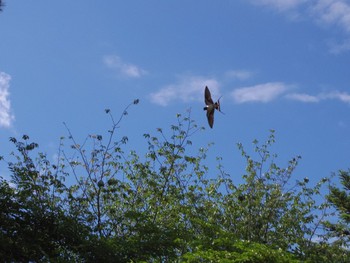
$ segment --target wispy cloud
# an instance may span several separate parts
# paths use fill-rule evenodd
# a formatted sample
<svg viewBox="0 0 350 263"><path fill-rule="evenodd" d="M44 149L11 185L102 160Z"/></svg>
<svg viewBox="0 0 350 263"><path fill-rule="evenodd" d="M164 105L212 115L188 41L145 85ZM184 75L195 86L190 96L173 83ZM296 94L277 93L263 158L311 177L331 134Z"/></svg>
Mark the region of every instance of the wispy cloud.
<svg viewBox="0 0 350 263"><path fill-rule="evenodd" d="M306 2L306 0L250 0L253 4L265 6L274 8L275 9L282 12L287 11L291 11L289 10L295 9L300 5Z"/></svg>
<svg viewBox="0 0 350 263"><path fill-rule="evenodd" d="M224 83L233 79L243 81L251 78L253 74L252 71L242 70L230 70L219 75L227 79L222 83L219 78L215 76L209 77L203 76L183 75L178 78L177 82L164 86L157 91L149 94L148 97L152 103L162 106L166 106L172 103L177 102L185 103L195 101L200 102L204 102L204 87L208 86L212 94L213 100L217 100L221 96L220 88ZM269 82L265 83L259 83L254 85L235 88L228 95L234 103L240 104L247 103L269 103L278 100L288 100L305 103L319 103L323 101L332 100L350 104L350 93L336 90L331 90L327 92L321 92L315 95L304 92L297 92L298 85L281 82Z"/></svg>
<svg viewBox="0 0 350 263"><path fill-rule="evenodd" d="M337 25L341 27L345 30L350 33L350 3L346 0L318 0L312 7L313 13L318 20L324 23L329 24L333 24Z"/></svg>
<svg viewBox="0 0 350 263"><path fill-rule="evenodd" d="M334 91L335 92L323 93L319 95L321 99L334 99L339 100L346 103L350 103L350 94L346 92Z"/></svg>
<svg viewBox="0 0 350 263"><path fill-rule="evenodd" d="M103 59L104 64L109 68L114 70L120 75L125 77L134 78L139 78L144 75L147 74L147 71L143 69L138 66L128 63L124 62L119 56L113 55L105 55Z"/></svg>
<svg viewBox="0 0 350 263"><path fill-rule="evenodd" d="M350 94L346 92L335 91L331 91L331 92L324 93L320 93L316 95L311 95L304 93L297 93L287 94L285 97L289 99L307 103L313 103L322 101L327 100L337 100L345 103L349 103L350 105Z"/></svg>
<svg viewBox="0 0 350 263"><path fill-rule="evenodd" d="M284 14L288 17L300 17L310 19L320 25L335 26L343 30L345 34L345 39L349 39L350 29L350 4L348 0L312 0L314 1L306 0L249 0L253 4L267 7L276 10L280 13ZM350 50L349 40L347 40L340 44L332 44L330 50L331 53L336 54Z"/></svg>
<svg viewBox="0 0 350 263"><path fill-rule="evenodd" d="M245 70L230 70L225 73L225 76L232 79L241 80L241 81L246 80L252 77L253 73L253 72Z"/></svg>
<svg viewBox="0 0 350 263"><path fill-rule="evenodd" d="M350 50L350 38L345 40L340 43L336 43L335 41L328 42L329 44L330 49L330 53L337 55Z"/></svg>
<svg viewBox="0 0 350 263"><path fill-rule="evenodd" d="M270 82L268 83L255 85L253 86L239 88L234 90L231 94L232 97L236 103L257 102L262 102L266 103L271 101L277 98L287 91L291 87L281 82Z"/></svg>
<svg viewBox="0 0 350 263"><path fill-rule="evenodd" d="M287 94L286 97L287 98L291 100L293 100L303 102L310 103L315 102L319 102L320 100L320 98L316 96L314 96L304 93L290 93L292 94Z"/></svg>
<svg viewBox="0 0 350 263"><path fill-rule="evenodd" d="M184 76L186 77L181 77L178 83L168 85L162 88L156 92L150 94L150 100L154 103L162 106L166 106L173 101L179 101L183 102L196 101L204 100L204 87L207 86L210 88L213 98L217 97L219 93L219 84L217 80L213 78L208 78L200 76Z"/></svg>
<svg viewBox="0 0 350 263"><path fill-rule="evenodd" d="M14 119L14 115L12 113L11 107L11 103L9 97L9 84L11 79L10 75L7 74L3 72L0 72L0 126L3 127L7 128L11 127L12 123Z"/></svg>

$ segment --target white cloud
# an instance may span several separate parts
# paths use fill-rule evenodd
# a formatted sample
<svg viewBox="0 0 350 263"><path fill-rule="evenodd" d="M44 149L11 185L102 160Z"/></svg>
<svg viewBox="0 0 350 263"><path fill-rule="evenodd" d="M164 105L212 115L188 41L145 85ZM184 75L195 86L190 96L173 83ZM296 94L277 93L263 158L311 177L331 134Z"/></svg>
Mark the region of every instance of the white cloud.
<svg viewBox="0 0 350 263"><path fill-rule="evenodd" d="M11 103L9 99L9 83L11 79L10 75L7 74L3 72L0 72L0 126L6 128L11 127L12 123L14 119L14 115L12 113L11 107Z"/></svg>
<svg viewBox="0 0 350 263"><path fill-rule="evenodd" d="M181 78L178 83L168 85L162 88L158 91L150 94L150 100L154 103L163 106L167 106L170 102L175 101L189 102L190 101L199 101L203 100L204 104L204 90L205 86L208 86L211 92L213 99L217 98L219 91L219 85L218 81L213 78L207 78L200 76L187 76Z"/></svg>
<svg viewBox="0 0 350 263"><path fill-rule="evenodd" d="M316 4L312 8L314 14L318 20L324 23L329 24L336 24L344 29L348 32L350 32L350 5L348 1L344 0L318 0Z"/></svg>
<svg viewBox="0 0 350 263"><path fill-rule="evenodd" d="M301 13L305 16L308 16L317 21L327 24L335 24L350 32L350 4L348 0L316 0L312 1L308 0L251 0L252 4L260 5L272 8L281 12L287 13L291 11L295 11Z"/></svg>
<svg viewBox="0 0 350 263"><path fill-rule="evenodd" d="M252 72L244 70L230 70L225 73L226 77L228 77L234 79L241 80L241 81L249 79L253 74Z"/></svg>
<svg viewBox="0 0 350 263"><path fill-rule="evenodd" d="M319 102L320 100L321 99L316 96L313 96L308 94L302 93L290 93L292 94L288 94L287 93L286 98L297 101L309 103L310 102Z"/></svg>
<svg viewBox="0 0 350 263"><path fill-rule="evenodd" d="M290 87L285 84L280 82L269 82L269 83L254 85L256 86L245 87L239 88L233 91L231 94L233 98L236 103L257 102L265 102L263 103L269 102L277 98L282 94L286 92L289 88Z"/></svg>
<svg viewBox="0 0 350 263"><path fill-rule="evenodd" d="M329 42L330 50L331 53L336 55L350 50L350 39L346 39L341 43Z"/></svg>
<svg viewBox="0 0 350 263"><path fill-rule="evenodd" d="M323 93L318 96L322 99L334 99L339 100L346 103L350 103L350 94L346 92L345 92L333 91L335 92Z"/></svg>
<svg viewBox="0 0 350 263"><path fill-rule="evenodd" d="M278 10L279 11L285 11L297 8L297 7L307 1L305 0L251 0L251 2L255 4L260 5L271 7Z"/></svg>
<svg viewBox="0 0 350 263"><path fill-rule="evenodd" d="M119 56L113 55L105 55L103 59L104 64L111 69L116 70L119 75L132 78L138 78L148 73L147 72L147 71L135 65L123 62L121 58Z"/></svg>
<svg viewBox="0 0 350 263"><path fill-rule="evenodd" d="M350 94L346 92L333 91L325 93L321 93L317 95L311 95L303 93L296 93L288 94L287 93L286 98L307 103L314 102L318 102L326 100L337 100L345 103L349 103L350 105Z"/></svg>
<svg viewBox="0 0 350 263"><path fill-rule="evenodd" d="M350 0L278 0L249 0L253 4L267 7L276 10L280 13L284 14L289 18L300 18L300 17L309 19L320 25L332 26L336 26L340 28L348 35L350 34ZM349 41L346 41L342 44L332 45L330 51L331 53L338 54L350 50L350 46Z"/></svg>

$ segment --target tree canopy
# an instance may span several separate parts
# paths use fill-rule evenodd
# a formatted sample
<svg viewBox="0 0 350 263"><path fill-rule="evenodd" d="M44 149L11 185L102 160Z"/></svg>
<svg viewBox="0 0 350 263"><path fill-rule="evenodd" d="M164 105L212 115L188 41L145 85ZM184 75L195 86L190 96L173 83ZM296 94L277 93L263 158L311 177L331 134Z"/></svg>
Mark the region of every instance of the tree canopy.
<svg viewBox="0 0 350 263"><path fill-rule="evenodd" d="M1 0L0 1L0 12L3 11L3 7L5 6L4 2Z"/></svg>
<svg viewBox="0 0 350 263"><path fill-rule="evenodd" d="M330 192L328 196L327 195L328 201L332 203L336 211L339 216L339 220L336 222L326 221L325 225L330 232L330 238L336 238L336 242L338 242L344 245L348 245L350 240L350 169L346 171L341 169L338 173L343 189L333 186L330 187Z"/></svg>
<svg viewBox="0 0 350 263"><path fill-rule="evenodd" d="M217 157L218 169L212 172L206 164L208 146L196 148L191 139L203 130L191 118L189 112L177 115L175 123L168 129L157 128L155 135L145 133L146 153L141 155L137 151L123 152L129 138L125 136L118 137L116 132L129 107L139 103L137 99L123 111L117 122L109 109L105 111L111 120L111 126L104 135L90 134L80 145L67 126L68 138L61 137L56 161L50 161L46 154L39 151L39 146L26 135L20 139L10 138L15 148L14 152L3 158L11 174L11 180L1 179L0 184L0 257L6 262L240 262L349 262L350 254L345 247L349 241L339 242L329 242L329 233L348 234L349 228L343 228L349 221L349 194L332 186L328 198L323 200L322 186L329 184L329 178L325 178L315 185L310 185L309 179L297 180L292 176L301 158L295 155L282 167L278 162L278 155L271 152L271 146L275 144L275 131L271 130L266 142L253 141L253 148L250 152L241 144L236 145L247 167L243 175L232 175L221 166L221 157ZM331 204L340 212L341 225L327 223ZM349 191L350 177L347 173L342 173L343 185ZM238 176L242 177L242 183L238 184L232 179Z"/></svg>

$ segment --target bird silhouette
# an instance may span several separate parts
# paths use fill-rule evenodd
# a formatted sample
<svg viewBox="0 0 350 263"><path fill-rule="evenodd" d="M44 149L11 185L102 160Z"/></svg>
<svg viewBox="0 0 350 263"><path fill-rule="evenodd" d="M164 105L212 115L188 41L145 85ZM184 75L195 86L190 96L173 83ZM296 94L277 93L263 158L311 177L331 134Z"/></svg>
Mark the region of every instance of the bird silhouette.
<svg viewBox="0 0 350 263"><path fill-rule="evenodd" d="M220 107L220 97L217 102L214 103L209 89L206 85L204 95L206 107L205 105L204 110L208 111L207 112L206 114L208 121L209 126L212 128L213 128L214 120L214 115L215 109L221 112Z"/></svg>

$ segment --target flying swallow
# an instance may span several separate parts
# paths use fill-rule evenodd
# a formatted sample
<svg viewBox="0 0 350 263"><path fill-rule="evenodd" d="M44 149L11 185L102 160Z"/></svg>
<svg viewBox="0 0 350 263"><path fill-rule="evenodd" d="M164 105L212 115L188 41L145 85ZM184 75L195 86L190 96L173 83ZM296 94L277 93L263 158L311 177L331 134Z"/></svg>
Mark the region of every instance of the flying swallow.
<svg viewBox="0 0 350 263"><path fill-rule="evenodd" d="M220 97L217 102L214 103L212 99L211 94L207 86L206 85L204 95L206 107L205 105L204 110L208 111L206 113L209 125L212 129L214 122L214 115L215 109L221 112L220 107Z"/></svg>

